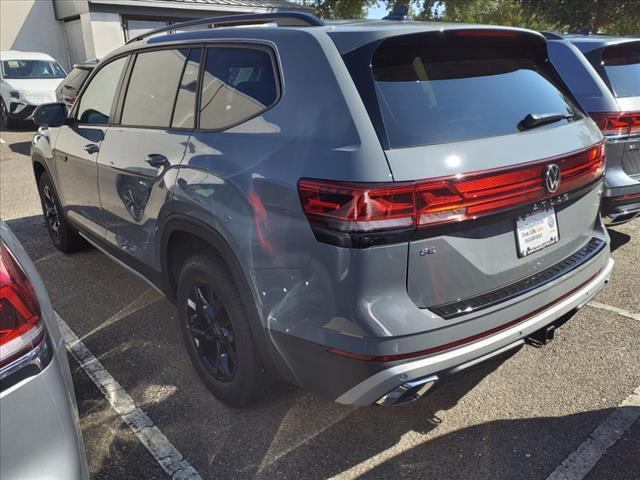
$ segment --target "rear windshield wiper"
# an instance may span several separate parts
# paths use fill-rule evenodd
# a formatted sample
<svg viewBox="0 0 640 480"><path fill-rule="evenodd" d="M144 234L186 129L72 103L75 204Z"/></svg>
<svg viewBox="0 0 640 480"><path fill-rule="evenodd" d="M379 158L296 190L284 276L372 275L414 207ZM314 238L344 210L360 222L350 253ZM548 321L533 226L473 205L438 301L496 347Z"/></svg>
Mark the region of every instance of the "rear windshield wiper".
<svg viewBox="0 0 640 480"><path fill-rule="evenodd" d="M573 117L573 115L569 114L552 113L540 114L531 113L522 119L518 124L518 129L521 131L530 129L547 124L559 121L559 120L568 119Z"/></svg>

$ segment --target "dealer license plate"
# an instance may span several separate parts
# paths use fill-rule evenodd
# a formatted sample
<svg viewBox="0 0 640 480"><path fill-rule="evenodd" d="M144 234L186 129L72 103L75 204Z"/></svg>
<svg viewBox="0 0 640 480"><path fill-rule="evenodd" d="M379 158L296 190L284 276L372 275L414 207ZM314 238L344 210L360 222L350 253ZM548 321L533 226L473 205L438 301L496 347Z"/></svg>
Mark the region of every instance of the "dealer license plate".
<svg viewBox="0 0 640 480"><path fill-rule="evenodd" d="M559 235L556 215L553 207L530 214L516 218L516 234L518 253L520 257L524 257L547 247L559 241Z"/></svg>

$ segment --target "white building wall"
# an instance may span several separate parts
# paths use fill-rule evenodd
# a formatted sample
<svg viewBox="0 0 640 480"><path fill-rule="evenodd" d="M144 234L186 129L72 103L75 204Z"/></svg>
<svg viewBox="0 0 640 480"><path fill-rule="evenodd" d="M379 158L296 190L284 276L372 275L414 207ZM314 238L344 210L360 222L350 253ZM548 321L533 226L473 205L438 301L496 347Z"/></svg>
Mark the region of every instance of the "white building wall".
<svg viewBox="0 0 640 480"><path fill-rule="evenodd" d="M95 58L101 59L113 50L125 44L125 39L121 21L121 15L114 13L91 12L90 17L91 27L93 39L94 53Z"/></svg>
<svg viewBox="0 0 640 480"><path fill-rule="evenodd" d="M56 21L54 13L52 0L0 0L0 51L10 50L33 51L47 53L57 60L65 69L69 69L70 64L66 46L64 33L60 22Z"/></svg>
<svg viewBox="0 0 640 480"><path fill-rule="evenodd" d="M71 65L85 62L88 58L85 48L81 19L66 22L64 22L63 26L69 51Z"/></svg>

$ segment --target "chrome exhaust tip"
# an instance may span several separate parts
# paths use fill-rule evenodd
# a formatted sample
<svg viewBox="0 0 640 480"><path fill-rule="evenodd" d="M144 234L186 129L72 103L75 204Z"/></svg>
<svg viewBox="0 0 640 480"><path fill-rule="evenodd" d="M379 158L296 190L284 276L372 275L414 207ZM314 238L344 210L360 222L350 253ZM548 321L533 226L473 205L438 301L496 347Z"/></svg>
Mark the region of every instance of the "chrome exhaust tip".
<svg viewBox="0 0 640 480"><path fill-rule="evenodd" d="M635 218L640 217L640 210L635 211L618 213L614 214L609 214L605 219L605 226L614 226L623 224L635 219Z"/></svg>
<svg viewBox="0 0 640 480"><path fill-rule="evenodd" d="M399 406L414 402L420 398L432 388L439 379L436 375L426 377L407 382L395 388L376 401L377 405L388 406Z"/></svg>

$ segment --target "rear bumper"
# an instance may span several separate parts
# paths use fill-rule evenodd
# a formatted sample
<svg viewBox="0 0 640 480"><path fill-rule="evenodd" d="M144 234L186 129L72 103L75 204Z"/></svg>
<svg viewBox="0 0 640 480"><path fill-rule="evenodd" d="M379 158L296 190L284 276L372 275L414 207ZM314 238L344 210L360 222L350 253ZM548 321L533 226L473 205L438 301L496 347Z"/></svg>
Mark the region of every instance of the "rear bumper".
<svg viewBox="0 0 640 480"><path fill-rule="evenodd" d="M0 398L3 413L0 428L0 478L7 480L33 478L43 478L72 480L89 478L76 408L67 388L63 371L63 366L56 353L46 368L38 374L26 379L2 392Z"/></svg>
<svg viewBox="0 0 640 480"><path fill-rule="evenodd" d="M556 320L575 309L580 308L590 301L604 286L608 282L614 262L610 258L604 268L597 274L569 295L550 305L542 311L506 329L480 340L441 353L395 365L385 369L367 378L339 396L336 401L340 403L358 405L368 405L374 403L400 385L414 380L435 375L439 378L458 371L467 365L476 364L478 360L484 360L521 345L524 338Z"/></svg>
<svg viewBox="0 0 640 480"><path fill-rule="evenodd" d="M640 216L640 184L636 184L625 188L619 188L614 192L608 192L609 196L603 196L601 209L603 217L608 225L615 225L625 223L635 218Z"/></svg>
<svg viewBox="0 0 640 480"><path fill-rule="evenodd" d="M309 341L290 334L270 330L266 333L272 339L273 356L282 362L278 371L285 379L344 404L357 405L370 405L380 401L390 392L435 375L441 379L471 365L487 359L521 345L526 337L581 307L591 300L608 282L613 265L608 248L604 248L598 255L576 269L542 287L500 304L461 318L443 322L444 327L411 335L395 337L354 337L344 338L351 344L334 347L338 344L326 336L326 342Z"/></svg>

